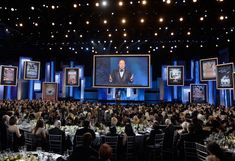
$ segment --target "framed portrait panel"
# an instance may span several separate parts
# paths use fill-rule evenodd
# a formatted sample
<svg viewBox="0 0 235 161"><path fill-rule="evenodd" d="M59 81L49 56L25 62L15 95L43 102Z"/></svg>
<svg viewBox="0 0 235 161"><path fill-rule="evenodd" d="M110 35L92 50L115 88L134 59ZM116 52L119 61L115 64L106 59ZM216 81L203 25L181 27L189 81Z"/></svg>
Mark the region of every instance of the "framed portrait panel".
<svg viewBox="0 0 235 161"><path fill-rule="evenodd" d="M193 103L207 103L207 84L190 84L190 102Z"/></svg>
<svg viewBox="0 0 235 161"><path fill-rule="evenodd" d="M54 101L58 100L58 83L52 82L43 82L42 91L42 100L47 101Z"/></svg>
<svg viewBox="0 0 235 161"><path fill-rule="evenodd" d="M114 54L116 55L94 55L93 60L93 87L96 88L150 88L150 56L149 54L135 55L121 55Z"/></svg>
<svg viewBox="0 0 235 161"><path fill-rule="evenodd" d="M167 85L170 86L184 86L184 66L167 66Z"/></svg>
<svg viewBox="0 0 235 161"><path fill-rule="evenodd" d="M233 89L234 85L233 80L233 76L234 64L232 63L227 63L225 64L220 64L216 66L216 74L217 72L216 83L217 89Z"/></svg>
<svg viewBox="0 0 235 161"><path fill-rule="evenodd" d="M38 61L25 61L24 64L24 80L39 80L40 78L40 62Z"/></svg>
<svg viewBox="0 0 235 161"><path fill-rule="evenodd" d="M2 65L0 71L1 78L0 81L0 85L7 86L16 86L17 84L18 68L17 66L8 66Z"/></svg>
<svg viewBox="0 0 235 161"><path fill-rule="evenodd" d="M233 89L234 87L233 92L233 98L235 101L235 73L233 73Z"/></svg>
<svg viewBox="0 0 235 161"><path fill-rule="evenodd" d="M207 59L201 59L200 62L200 80L203 81L216 81L216 65L218 65L218 58L209 58Z"/></svg>
<svg viewBox="0 0 235 161"><path fill-rule="evenodd" d="M64 69L64 73L65 85L68 86L78 86L80 85L79 76L79 68L66 68Z"/></svg>

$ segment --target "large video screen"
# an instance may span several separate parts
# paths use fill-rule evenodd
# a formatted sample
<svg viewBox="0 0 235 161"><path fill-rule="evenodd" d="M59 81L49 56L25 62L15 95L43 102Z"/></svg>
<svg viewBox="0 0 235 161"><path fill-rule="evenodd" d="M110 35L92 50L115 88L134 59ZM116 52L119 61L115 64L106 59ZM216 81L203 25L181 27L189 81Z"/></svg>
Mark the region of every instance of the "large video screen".
<svg viewBox="0 0 235 161"><path fill-rule="evenodd" d="M113 87L120 88L150 88L150 55L95 55L93 61L93 87L98 88L109 88Z"/></svg>

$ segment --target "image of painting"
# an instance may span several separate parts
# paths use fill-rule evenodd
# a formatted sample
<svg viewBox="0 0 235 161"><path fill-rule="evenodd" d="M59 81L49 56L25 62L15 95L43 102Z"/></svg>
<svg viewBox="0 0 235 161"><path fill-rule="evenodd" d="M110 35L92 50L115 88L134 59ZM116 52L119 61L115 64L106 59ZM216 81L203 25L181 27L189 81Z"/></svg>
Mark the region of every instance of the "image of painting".
<svg viewBox="0 0 235 161"><path fill-rule="evenodd" d="M218 63L218 58L211 58L207 59L204 59L200 60L200 77L201 81L210 81L208 80L215 81L216 79L216 66Z"/></svg>
<svg viewBox="0 0 235 161"><path fill-rule="evenodd" d="M193 103L206 103L207 101L207 85L205 84L190 84L190 102Z"/></svg>
<svg viewBox="0 0 235 161"><path fill-rule="evenodd" d="M16 86L17 84L17 83L18 67L14 66L1 66L1 79L0 84L6 86Z"/></svg>
<svg viewBox="0 0 235 161"><path fill-rule="evenodd" d="M54 82L43 82L42 93L42 100L47 101L56 101L58 98L58 84Z"/></svg>
<svg viewBox="0 0 235 161"><path fill-rule="evenodd" d="M79 68L65 68L65 72L64 72L65 74L65 78L64 76L65 80L65 85L68 86L78 86L80 85L79 78Z"/></svg>
<svg viewBox="0 0 235 161"><path fill-rule="evenodd" d="M166 75L168 75L167 84L169 86L183 86L184 84L184 67L182 66L167 66L167 70L168 74Z"/></svg>
<svg viewBox="0 0 235 161"><path fill-rule="evenodd" d="M216 81L217 89L233 89L233 74L234 64L232 63L229 63L225 64L221 64L217 65L217 69L216 70L217 74Z"/></svg>
<svg viewBox="0 0 235 161"><path fill-rule="evenodd" d="M24 79L27 80L39 80L40 74L40 62L36 61L25 61L24 64Z"/></svg>

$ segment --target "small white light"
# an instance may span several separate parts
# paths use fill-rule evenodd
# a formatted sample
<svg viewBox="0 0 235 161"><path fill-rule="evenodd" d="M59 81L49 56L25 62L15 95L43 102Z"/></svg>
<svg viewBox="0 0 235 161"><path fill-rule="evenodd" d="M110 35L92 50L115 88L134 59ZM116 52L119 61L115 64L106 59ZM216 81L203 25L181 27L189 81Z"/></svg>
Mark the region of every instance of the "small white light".
<svg viewBox="0 0 235 161"><path fill-rule="evenodd" d="M169 4L171 3L171 0L167 0L166 3Z"/></svg>
<svg viewBox="0 0 235 161"><path fill-rule="evenodd" d="M121 6L123 6L123 2L121 1L119 1L118 5Z"/></svg>
<svg viewBox="0 0 235 161"><path fill-rule="evenodd" d="M148 3L146 2L148 1L144 0L142 1L142 5L146 5Z"/></svg>
<svg viewBox="0 0 235 161"><path fill-rule="evenodd" d="M126 23L126 19L124 18L121 20L122 24L125 24Z"/></svg>
<svg viewBox="0 0 235 161"><path fill-rule="evenodd" d="M224 20L224 16L220 16L219 18L221 21Z"/></svg>
<svg viewBox="0 0 235 161"><path fill-rule="evenodd" d="M76 3L72 5L74 6L72 7L77 8L77 4Z"/></svg>
<svg viewBox="0 0 235 161"><path fill-rule="evenodd" d="M180 17L179 20L181 23L183 21L183 17Z"/></svg>
<svg viewBox="0 0 235 161"><path fill-rule="evenodd" d="M53 5L50 7L53 9L55 9L55 6Z"/></svg>
<svg viewBox="0 0 235 161"><path fill-rule="evenodd" d="M140 21L142 23L144 23L145 21L142 17Z"/></svg>
<svg viewBox="0 0 235 161"><path fill-rule="evenodd" d="M99 7L99 3L98 2L94 5L97 7Z"/></svg>
<svg viewBox="0 0 235 161"><path fill-rule="evenodd" d="M102 6L105 6L103 7L107 6L107 1L105 0L102 1Z"/></svg>

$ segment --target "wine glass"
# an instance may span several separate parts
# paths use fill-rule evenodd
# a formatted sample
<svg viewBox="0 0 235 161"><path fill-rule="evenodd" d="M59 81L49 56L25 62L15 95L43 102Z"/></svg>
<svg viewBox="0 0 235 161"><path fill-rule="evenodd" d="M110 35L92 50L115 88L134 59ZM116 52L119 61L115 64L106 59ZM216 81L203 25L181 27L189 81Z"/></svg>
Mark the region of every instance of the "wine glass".
<svg viewBox="0 0 235 161"><path fill-rule="evenodd" d="M36 150L37 154L40 155L41 155L42 151L42 147L37 147Z"/></svg>

